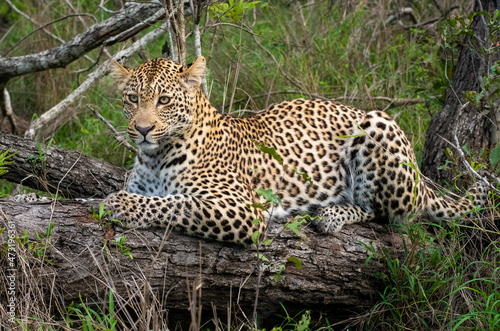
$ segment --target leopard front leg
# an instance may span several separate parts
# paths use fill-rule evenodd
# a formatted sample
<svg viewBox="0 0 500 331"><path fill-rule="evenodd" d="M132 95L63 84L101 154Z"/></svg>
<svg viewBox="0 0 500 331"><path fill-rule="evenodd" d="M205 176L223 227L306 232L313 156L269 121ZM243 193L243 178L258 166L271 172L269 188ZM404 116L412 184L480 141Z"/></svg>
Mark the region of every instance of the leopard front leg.
<svg viewBox="0 0 500 331"><path fill-rule="evenodd" d="M319 231L330 234L335 233L340 231L344 224L349 224L369 221L369 220L374 218L374 213L368 213L366 212L358 206L350 204L344 205L335 205L322 209L319 214L320 219L316 219L313 223Z"/></svg>
<svg viewBox="0 0 500 331"><path fill-rule="evenodd" d="M181 229L192 235L223 241L248 244L252 243L252 235L255 230L263 233L265 227L263 223L254 225L252 213L247 204L237 203L234 199L228 198L224 201L181 195L170 195L162 197L155 196L151 197L123 191L109 195L104 201L106 209L112 211L111 217L120 221L120 225L125 228L144 228L173 226L177 229ZM234 206L234 208L225 210L220 208L220 204Z"/></svg>

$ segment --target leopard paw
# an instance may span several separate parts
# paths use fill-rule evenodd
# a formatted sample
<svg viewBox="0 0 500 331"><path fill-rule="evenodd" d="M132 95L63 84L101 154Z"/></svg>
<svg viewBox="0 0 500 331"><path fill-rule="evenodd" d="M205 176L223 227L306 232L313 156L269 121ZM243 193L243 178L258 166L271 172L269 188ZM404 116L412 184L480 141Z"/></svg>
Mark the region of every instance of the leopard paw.
<svg viewBox="0 0 500 331"><path fill-rule="evenodd" d="M312 221L313 225L316 226L317 230L322 233L332 234L340 231L345 223L344 219L340 218L340 219L333 217L328 217L320 215L321 217Z"/></svg>
<svg viewBox="0 0 500 331"><path fill-rule="evenodd" d="M51 202L54 200L52 198L44 197L40 197L35 193L30 193L26 194L19 194L14 196L14 201L22 203L46 203Z"/></svg>
<svg viewBox="0 0 500 331"><path fill-rule="evenodd" d="M135 195L122 190L116 193L113 193L109 195L103 200L105 211L109 211L111 212L108 217L114 224L124 228L134 228L139 227L138 217L134 211L136 208L137 203L133 200Z"/></svg>

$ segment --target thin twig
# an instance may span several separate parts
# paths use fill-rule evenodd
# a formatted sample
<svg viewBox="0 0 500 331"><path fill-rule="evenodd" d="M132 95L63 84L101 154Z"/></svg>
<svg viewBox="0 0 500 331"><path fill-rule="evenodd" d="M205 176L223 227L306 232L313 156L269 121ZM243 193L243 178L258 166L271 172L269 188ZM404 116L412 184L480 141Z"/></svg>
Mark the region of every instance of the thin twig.
<svg viewBox="0 0 500 331"><path fill-rule="evenodd" d="M496 194L500 194L500 191L495 188L488 180L476 172L471 166L467 160L458 140L457 136L458 128L458 121L453 130L453 138L455 142L455 145L445 139L450 145L454 146L460 156L461 161L467 169L471 173L485 183L487 187L491 188ZM470 104L468 100L467 102L461 105L458 111L457 118L459 118L463 110Z"/></svg>
<svg viewBox="0 0 500 331"><path fill-rule="evenodd" d="M455 130L454 135L455 147L457 150L463 163L470 172L475 176L482 181L495 192L495 193L500 195L500 191L497 189L482 176L475 171L467 161L465 156L459 144L459 143Z"/></svg>
<svg viewBox="0 0 500 331"><path fill-rule="evenodd" d="M60 18L52 21L41 26L40 26L22 38L14 45L8 50L5 52L3 56L6 56L25 40L33 34L37 32L42 29L46 28L48 26L71 17L77 17L86 16L90 17L94 19L95 23L97 23L97 19L92 15L87 13L77 13L73 14L70 14ZM35 24L37 23L32 22ZM64 40L61 41L64 42Z"/></svg>
<svg viewBox="0 0 500 331"><path fill-rule="evenodd" d="M38 23L28 15L22 11L17 8L10 0L5 0L10 7L20 15L26 18L27 19L37 27L42 25ZM53 34L49 31L43 27L42 28L42 29L45 33L62 43L63 43L67 42L65 40ZM90 61L93 62L94 60L87 55L84 55L85 58ZM52 24L54 22L52 22L48 24Z"/></svg>
<svg viewBox="0 0 500 331"><path fill-rule="evenodd" d="M194 26L193 27L193 36L195 52L196 58L202 56L201 45L201 40L199 24L201 12L202 8L200 6L198 2L197 3L196 8L192 0L190 0L190 4L194 19L193 22ZM208 97L208 91L207 86L206 75L203 75L201 82L201 88L204 94Z"/></svg>
<svg viewBox="0 0 500 331"><path fill-rule="evenodd" d="M100 113L91 106L87 104L86 106L102 121L106 124L106 125L112 132L116 140L130 151L134 153L137 153L137 149L130 145L117 131Z"/></svg>
<svg viewBox="0 0 500 331"><path fill-rule="evenodd" d="M229 112L231 112L232 104L233 106L234 97L237 87L237 83L241 66L241 53L242 39L242 35L243 27L242 29L243 21L242 19L241 22L241 26L239 39L239 43L237 49L238 54L238 58L236 63L236 67L234 75L233 83L233 87L230 99L229 108Z"/></svg>
<svg viewBox="0 0 500 331"><path fill-rule="evenodd" d="M80 151L80 154L78 158L77 159L66 172L63 177L62 177L58 183L56 190L55 197L54 195L54 200L51 205L51 213L49 222L52 222L54 211L55 213L55 208L57 204L60 185L62 182L71 171L81 158L83 154L83 152L84 151ZM83 150L83 144L82 146L82 150Z"/></svg>
<svg viewBox="0 0 500 331"><path fill-rule="evenodd" d="M2 115L3 115L2 121L0 123L0 128L3 124L3 120L4 121L6 117L9 121L11 126L11 132L15 134L17 131L17 126L16 122L12 108L10 97L10 95L7 89L5 88L3 89L4 103L4 107L1 109L4 111Z"/></svg>
<svg viewBox="0 0 500 331"><path fill-rule="evenodd" d="M178 22L179 33L177 34L179 49L179 62L182 66L186 64L186 46L185 44L186 40L185 31L185 27L186 23L184 15L184 6L182 2L177 8L178 16L179 24Z"/></svg>

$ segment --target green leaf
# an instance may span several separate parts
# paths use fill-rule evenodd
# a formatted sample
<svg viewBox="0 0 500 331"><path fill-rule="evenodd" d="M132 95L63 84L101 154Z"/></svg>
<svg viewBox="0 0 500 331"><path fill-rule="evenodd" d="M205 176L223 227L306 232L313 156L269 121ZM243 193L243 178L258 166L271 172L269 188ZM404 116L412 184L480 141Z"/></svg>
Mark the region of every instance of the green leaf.
<svg viewBox="0 0 500 331"><path fill-rule="evenodd" d="M292 230L295 234L300 235L302 234L302 232L299 228L304 224L307 223L307 220L303 219L299 220L296 220L286 223L284 228L287 229Z"/></svg>
<svg viewBox="0 0 500 331"><path fill-rule="evenodd" d="M254 231L252 234L252 241L254 244L258 244L259 236L260 236L260 232L258 231Z"/></svg>
<svg viewBox="0 0 500 331"><path fill-rule="evenodd" d="M490 156L490 161L493 168L496 168L500 163L500 143L498 143L495 148L491 151Z"/></svg>
<svg viewBox="0 0 500 331"><path fill-rule="evenodd" d="M467 156L471 156L471 152L467 146L467 144L465 144L462 148L465 152L467 155Z"/></svg>
<svg viewBox="0 0 500 331"><path fill-rule="evenodd" d="M267 262L269 262L269 259L264 256L264 255L260 253L255 255L261 260Z"/></svg>
<svg viewBox="0 0 500 331"><path fill-rule="evenodd" d="M305 331L310 330L309 327L311 319L310 312L311 311L306 311L302 316L302 317L298 324L296 325L295 330L298 331Z"/></svg>
<svg viewBox="0 0 500 331"><path fill-rule="evenodd" d="M51 222L46 230L46 238L49 238L53 230L55 222Z"/></svg>
<svg viewBox="0 0 500 331"><path fill-rule="evenodd" d="M264 205L260 203L255 203L257 204L249 204L248 206L252 207L266 211L269 209Z"/></svg>
<svg viewBox="0 0 500 331"><path fill-rule="evenodd" d="M261 188L255 190L259 196L265 197L266 201L276 206L282 203L281 199L270 189L265 190Z"/></svg>
<svg viewBox="0 0 500 331"><path fill-rule="evenodd" d="M287 257L287 261L294 263L297 269L301 270L303 265L302 261L299 259L295 257Z"/></svg>
<svg viewBox="0 0 500 331"><path fill-rule="evenodd" d="M313 186L313 182L311 178L311 177L308 176L307 172L300 172L295 168L292 169L292 170L301 176L304 180L309 182L311 186Z"/></svg>
<svg viewBox="0 0 500 331"><path fill-rule="evenodd" d="M273 239L269 238L271 239L267 239L261 242L263 243L260 244L265 245L266 245L266 246L271 244L273 241Z"/></svg>
<svg viewBox="0 0 500 331"><path fill-rule="evenodd" d="M261 151L264 153L271 155L275 160L277 160L280 165L283 165L283 161L281 157L276 151L274 147L269 146L268 147L266 142L259 143L253 140L252 141L257 147Z"/></svg>

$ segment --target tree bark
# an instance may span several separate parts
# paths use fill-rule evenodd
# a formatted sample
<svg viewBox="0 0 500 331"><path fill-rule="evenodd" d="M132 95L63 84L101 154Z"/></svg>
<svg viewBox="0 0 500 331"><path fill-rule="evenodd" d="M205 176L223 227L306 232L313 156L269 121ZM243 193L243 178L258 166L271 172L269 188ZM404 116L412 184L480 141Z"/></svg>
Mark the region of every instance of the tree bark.
<svg viewBox="0 0 500 331"><path fill-rule="evenodd" d="M461 146L467 145L468 149L478 155L482 148L488 149L498 142L490 138L494 136L495 127L492 120L495 116L494 111L489 114L470 103L464 107L467 102L464 96L464 92L471 91L481 92L481 82L488 73L490 66L499 59L498 52L488 58L478 49L483 48L490 44L489 33L486 23L489 19L481 15L476 15L471 26L475 35L466 37L454 73L452 82L443 107L432 119L427 130L421 168L425 175L436 181L443 181L454 182L452 169L437 169L449 160L444 151L448 148L457 156L457 150L447 142L454 142L454 135L455 131ZM485 10L492 15L496 7L496 1L490 0L476 1L475 11Z"/></svg>
<svg viewBox="0 0 500 331"><path fill-rule="evenodd" d="M13 77L45 70L64 67L77 59L89 51L102 45L108 46L124 40L155 23L147 21L150 17L155 16L159 11L163 12L163 6L159 3L149 2L151 3L130 4L109 19L94 25L77 36L61 45L39 53L22 56L6 58L0 57L0 86L3 86L9 79Z"/></svg>
<svg viewBox="0 0 500 331"><path fill-rule="evenodd" d="M115 166L110 163L85 155L77 151L64 149L52 146L47 150L42 145L42 158L39 153L38 144L32 140L24 139L9 133L0 131L0 151L5 151L10 149L9 154L18 153L9 159L12 163L7 166L8 172L0 177L9 181L47 192L56 193L58 187L59 196L70 198L102 198L111 193L116 192L124 187L128 171L121 167Z"/></svg>
<svg viewBox="0 0 500 331"><path fill-rule="evenodd" d="M44 234L51 221L55 223L47 256L53 261L50 283L42 292L47 302L80 302L79 295L100 302L112 288L117 306L129 305L145 293L145 285L158 298L162 298L166 308L172 312L187 312L189 304L186 280L192 282L201 277L202 285L201 304L209 311L212 302L219 310L226 311L230 301L234 304L233 311L241 309L250 317L254 301L257 278L255 269L257 249L201 240L174 232L163 242L165 229L127 230L125 244L130 250L133 260L117 253L117 246L108 239L120 237L124 232L120 229L106 233L90 212L90 206L99 202L58 201L53 212L50 203L23 204L4 200L0 202L0 227L8 227L9 222L14 224L18 236L27 231L30 241L40 241L35 234ZM269 237L276 237L272 244L263 248L260 252L271 261L264 263L258 306L260 312L265 315L281 310L279 303L283 303L290 313L305 308L326 313L331 321L368 308L379 299L378 291L383 290L383 285L376 273L387 271L387 265L375 258L365 265L369 255L362 243L376 248L378 253L391 250L396 256L402 252L401 237L376 223L347 225L335 236L318 234L309 229L304 230L306 237L303 241L290 231L280 232L284 225L274 222ZM282 274L283 279L276 282L272 278L281 263L286 267ZM300 270L292 263L287 261L287 257L294 257L303 262ZM0 237L0 246L7 242L6 231ZM107 255L103 247L105 242L111 253Z"/></svg>

